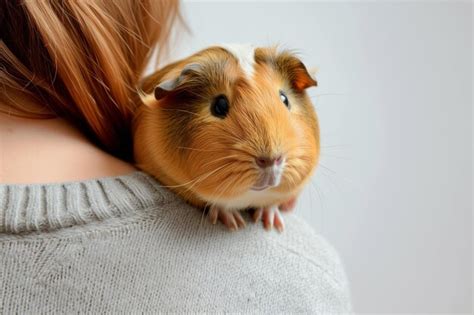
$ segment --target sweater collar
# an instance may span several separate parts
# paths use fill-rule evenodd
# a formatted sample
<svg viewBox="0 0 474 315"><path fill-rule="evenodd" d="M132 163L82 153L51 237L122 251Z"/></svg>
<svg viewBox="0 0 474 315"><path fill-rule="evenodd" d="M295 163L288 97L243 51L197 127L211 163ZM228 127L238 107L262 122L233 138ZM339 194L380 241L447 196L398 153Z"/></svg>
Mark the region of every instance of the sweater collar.
<svg viewBox="0 0 474 315"><path fill-rule="evenodd" d="M143 172L138 171L127 175L73 182L46 184L0 184L0 233L18 234L27 232L51 230L103 220L114 217L123 216L146 208L150 206L164 203L166 191L157 181Z"/></svg>

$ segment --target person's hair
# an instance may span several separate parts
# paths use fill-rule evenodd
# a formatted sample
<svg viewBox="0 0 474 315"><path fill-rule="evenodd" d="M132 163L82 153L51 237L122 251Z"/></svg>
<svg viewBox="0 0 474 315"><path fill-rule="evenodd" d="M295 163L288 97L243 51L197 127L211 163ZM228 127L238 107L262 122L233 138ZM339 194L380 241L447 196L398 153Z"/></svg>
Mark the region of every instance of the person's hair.
<svg viewBox="0 0 474 315"><path fill-rule="evenodd" d="M174 0L21 0L0 0L0 112L30 118L41 118L62 117L74 124L99 146L112 154L127 160L131 159L132 151L131 123L134 111L139 104L136 87L144 69L157 48L160 53L166 48L172 26L179 17L179 2Z"/></svg>

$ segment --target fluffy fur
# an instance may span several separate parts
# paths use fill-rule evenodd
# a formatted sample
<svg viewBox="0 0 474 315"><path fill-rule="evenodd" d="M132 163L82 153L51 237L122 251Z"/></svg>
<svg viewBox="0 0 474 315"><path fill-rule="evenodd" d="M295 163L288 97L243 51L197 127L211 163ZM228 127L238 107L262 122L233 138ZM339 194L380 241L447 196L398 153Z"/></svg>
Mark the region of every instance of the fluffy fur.
<svg viewBox="0 0 474 315"><path fill-rule="evenodd" d="M162 183L196 206L216 205L226 210L237 210L249 207L265 207L281 203L297 195L308 180L316 166L319 156L319 128L316 115L305 89L316 84L301 61L288 51L280 51L276 48L255 48L253 54L253 69L249 73L248 64L242 66L235 54L222 47L215 46L208 48L189 57L169 65L145 79L142 86L144 106L140 108L135 119L134 152L138 166L157 177ZM281 153L286 157L282 178L278 186L261 191L254 191L250 189L256 183L260 171L254 160L259 156L274 156ZM212 115L210 109L213 99L222 94L226 95L230 103L228 116L223 119ZM155 87L168 80L175 80L174 88L165 90ZM290 110L285 106L280 98L279 90L286 94L290 103ZM190 70L181 71L191 64Z"/></svg>

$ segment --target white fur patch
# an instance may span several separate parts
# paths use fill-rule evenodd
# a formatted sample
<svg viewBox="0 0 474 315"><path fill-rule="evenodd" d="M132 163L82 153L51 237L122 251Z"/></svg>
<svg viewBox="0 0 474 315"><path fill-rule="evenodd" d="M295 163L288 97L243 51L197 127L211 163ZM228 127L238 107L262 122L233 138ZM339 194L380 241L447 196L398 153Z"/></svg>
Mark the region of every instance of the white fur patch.
<svg viewBox="0 0 474 315"><path fill-rule="evenodd" d="M255 54L255 47L249 44L221 44L219 46L225 49L237 58L240 65L249 80L253 77L255 60L254 56Z"/></svg>
<svg viewBox="0 0 474 315"><path fill-rule="evenodd" d="M255 205L256 202L260 203L261 202L265 203L266 200L272 201L279 196L277 193L273 192L269 189L265 189L267 190L259 191L249 190L245 193L238 197L230 200L226 200L225 203L224 208L229 209L239 209L239 210L247 208L247 207Z"/></svg>

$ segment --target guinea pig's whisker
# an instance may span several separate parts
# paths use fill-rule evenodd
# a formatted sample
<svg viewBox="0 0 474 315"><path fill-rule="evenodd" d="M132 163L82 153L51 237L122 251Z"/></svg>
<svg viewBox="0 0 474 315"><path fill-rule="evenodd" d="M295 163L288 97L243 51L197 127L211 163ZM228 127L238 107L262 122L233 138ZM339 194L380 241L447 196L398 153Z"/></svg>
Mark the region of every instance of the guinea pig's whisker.
<svg viewBox="0 0 474 315"><path fill-rule="evenodd" d="M229 179L227 185L222 185L221 187L217 187L219 188L213 191L217 193L217 195L215 199L220 200L225 192L229 189L233 188L235 185L234 181L230 180Z"/></svg>
<svg viewBox="0 0 474 315"><path fill-rule="evenodd" d="M311 181L309 181L310 185L309 187L313 189L313 191L315 191L318 196L319 201L321 208L321 213L323 216L325 207L325 203L323 200L323 192L321 188L321 190ZM322 222L323 227L324 226L324 222Z"/></svg>
<svg viewBox="0 0 474 315"><path fill-rule="evenodd" d="M205 205L204 209L208 209L206 208L209 207L209 211L203 211L203 214L201 215L200 228L202 225L203 220L210 215L210 208L211 208L217 205L213 202L209 201L207 201ZM218 197L215 199L220 199L220 198L225 191L232 183L232 181L229 181L227 185L223 186L222 185L213 190L212 195L218 194Z"/></svg>
<svg viewBox="0 0 474 315"><path fill-rule="evenodd" d="M242 176L237 176L237 178L234 182L236 183L236 185L241 183L242 182L246 181L248 178L255 177L255 175L251 172L244 172L244 173L240 175Z"/></svg>
<svg viewBox="0 0 474 315"><path fill-rule="evenodd" d="M231 150L234 151L242 153L244 156L248 156L251 159L253 159L254 155L247 150L233 147Z"/></svg>
<svg viewBox="0 0 474 315"><path fill-rule="evenodd" d="M335 174L337 173L333 170L324 165L325 164L319 163L319 166L328 171L334 174Z"/></svg>
<svg viewBox="0 0 474 315"><path fill-rule="evenodd" d="M237 141L238 142L239 142L243 139L242 138L235 134L231 132L231 129L222 129L225 134L226 134L226 138Z"/></svg>
<svg viewBox="0 0 474 315"><path fill-rule="evenodd" d="M209 204L207 202L206 204L202 210L202 211L199 224L199 229L202 228L203 223L205 219L208 215L208 208Z"/></svg>
<svg viewBox="0 0 474 315"><path fill-rule="evenodd" d="M180 146L176 148L182 149L195 151L210 152L218 152L222 150L210 150L200 149L188 147L187 147Z"/></svg>
<svg viewBox="0 0 474 315"><path fill-rule="evenodd" d="M237 143L241 143L242 141L242 136L240 136L231 131L233 130L232 129L226 128L222 128L221 130L223 134L224 134L226 139L233 140L233 142Z"/></svg>
<svg viewBox="0 0 474 315"><path fill-rule="evenodd" d="M341 197L345 197L344 192L343 194L342 190L336 182L335 177L333 174L329 173L330 174L322 172L321 171L321 175L324 176L325 176L335 190Z"/></svg>
<svg viewBox="0 0 474 315"><path fill-rule="evenodd" d="M319 165L321 168L321 170L325 170L326 171L332 176L338 179L343 181L351 187L351 189L353 188L359 190L357 191L361 191L359 186L355 184L354 180L348 178L333 170L321 163L319 163Z"/></svg>
<svg viewBox="0 0 474 315"><path fill-rule="evenodd" d="M216 195L216 200L220 200L225 192L231 189L232 189L250 176L252 176L251 172L250 174L245 174L248 176L242 176L235 178L234 177L234 176L230 177L230 176L226 178L227 183L225 183L216 188L213 192L213 195ZM212 202L208 202L207 201L206 206L210 204ZM212 203L213 206L216 203Z"/></svg>
<svg viewBox="0 0 474 315"><path fill-rule="evenodd" d="M253 165L253 164L252 160L243 159L241 160L236 159L233 161L235 166L240 165L238 166L252 165Z"/></svg>
<svg viewBox="0 0 474 315"><path fill-rule="evenodd" d="M223 185L214 191L218 193L216 200L217 199L218 199L218 201L227 190L228 189L232 187L233 181L229 180L227 184L228 185Z"/></svg>
<svg viewBox="0 0 474 315"><path fill-rule="evenodd" d="M193 113L193 112L181 109L176 109L172 108L168 109L166 108L162 108L159 110L170 111L177 111L186 113L194 115L200 117L200 115L196 113Z"/></svg>
<svg viewBox="0 0 474 315"><path fill-rule="evenodd" d="M216 162L221 161L227 159L231 159L235 157L239 157L235 155L229 155L231 156L226 156L216 159L209 161L202 165L202 167L204 167ZM234 160L230 161L228 162L234 162Z"/></svg>
<svg viewBox="0 0 474 315"><path fill-rule="evenodd" d="M197 181L201 179L201 177L205 176L206 175L211 174L223 168L224 167L228 166L230 163L226 164L225 164L219 168L204 174L202 174L188 182L183 184L175 185L161 186L163 187L170 188L181 187L186 186L192 184ZM205 179L204 177L203 181Z"/></svg>
<svg viewBox="0 0 474 315"><path fill-rule="evenodd" d="M287 169L286 175L293 185L296 185L301 182L301 180L305 177L307 173L306 171L301 169L301 167L290 165Z"/></svg>
<svg viewBox="0 0 474 315"><path fill-rule="evenodd" d="M230 165L232 163L226 163L220 167L203 175L205 175L205 177L203 178L199 178L203 176L201 176L197 179L201 179L199 181L195 181L190 187L186 188L186 190L190 190L197 184L203 181L209 177L210 176L221 170L226 167Z"/></svg>
<svg viewBox="0 0 474 315"><path fill-rule="evenodd" d="M194 181L199 179L199 176L198 178L194 178L190 181L182 184L176 185L171 185L161 186L167 188L171 188L182 187L193 183Z"/></svg>
<svg viewBox="0 0 474 315"><path fill-rule="evenodd" d="M200 220L199 228L201 228L204 221L204 220L208 218L211 212L211 209L214 205L211 201L207 200L203 208L202 214Z"/></svg>
<svg viewBox="0 0 474 315"><path fill-rule="evenodd" d="M297 181L294 177L295 173L297 176L297 172L286 172L285 177L293 186L296 185ZM296 171L296 170L294 167L293 169Z"/></svg>
<svg viewBox="0 0 474 315"><path fill-rule="evenodd" d="M226 184L228 185L223 186L218 193L216 199L219 200L221 199L224 194L227 190L232 188L233 187L233 183L234 182L230 181Z"/></svg>

